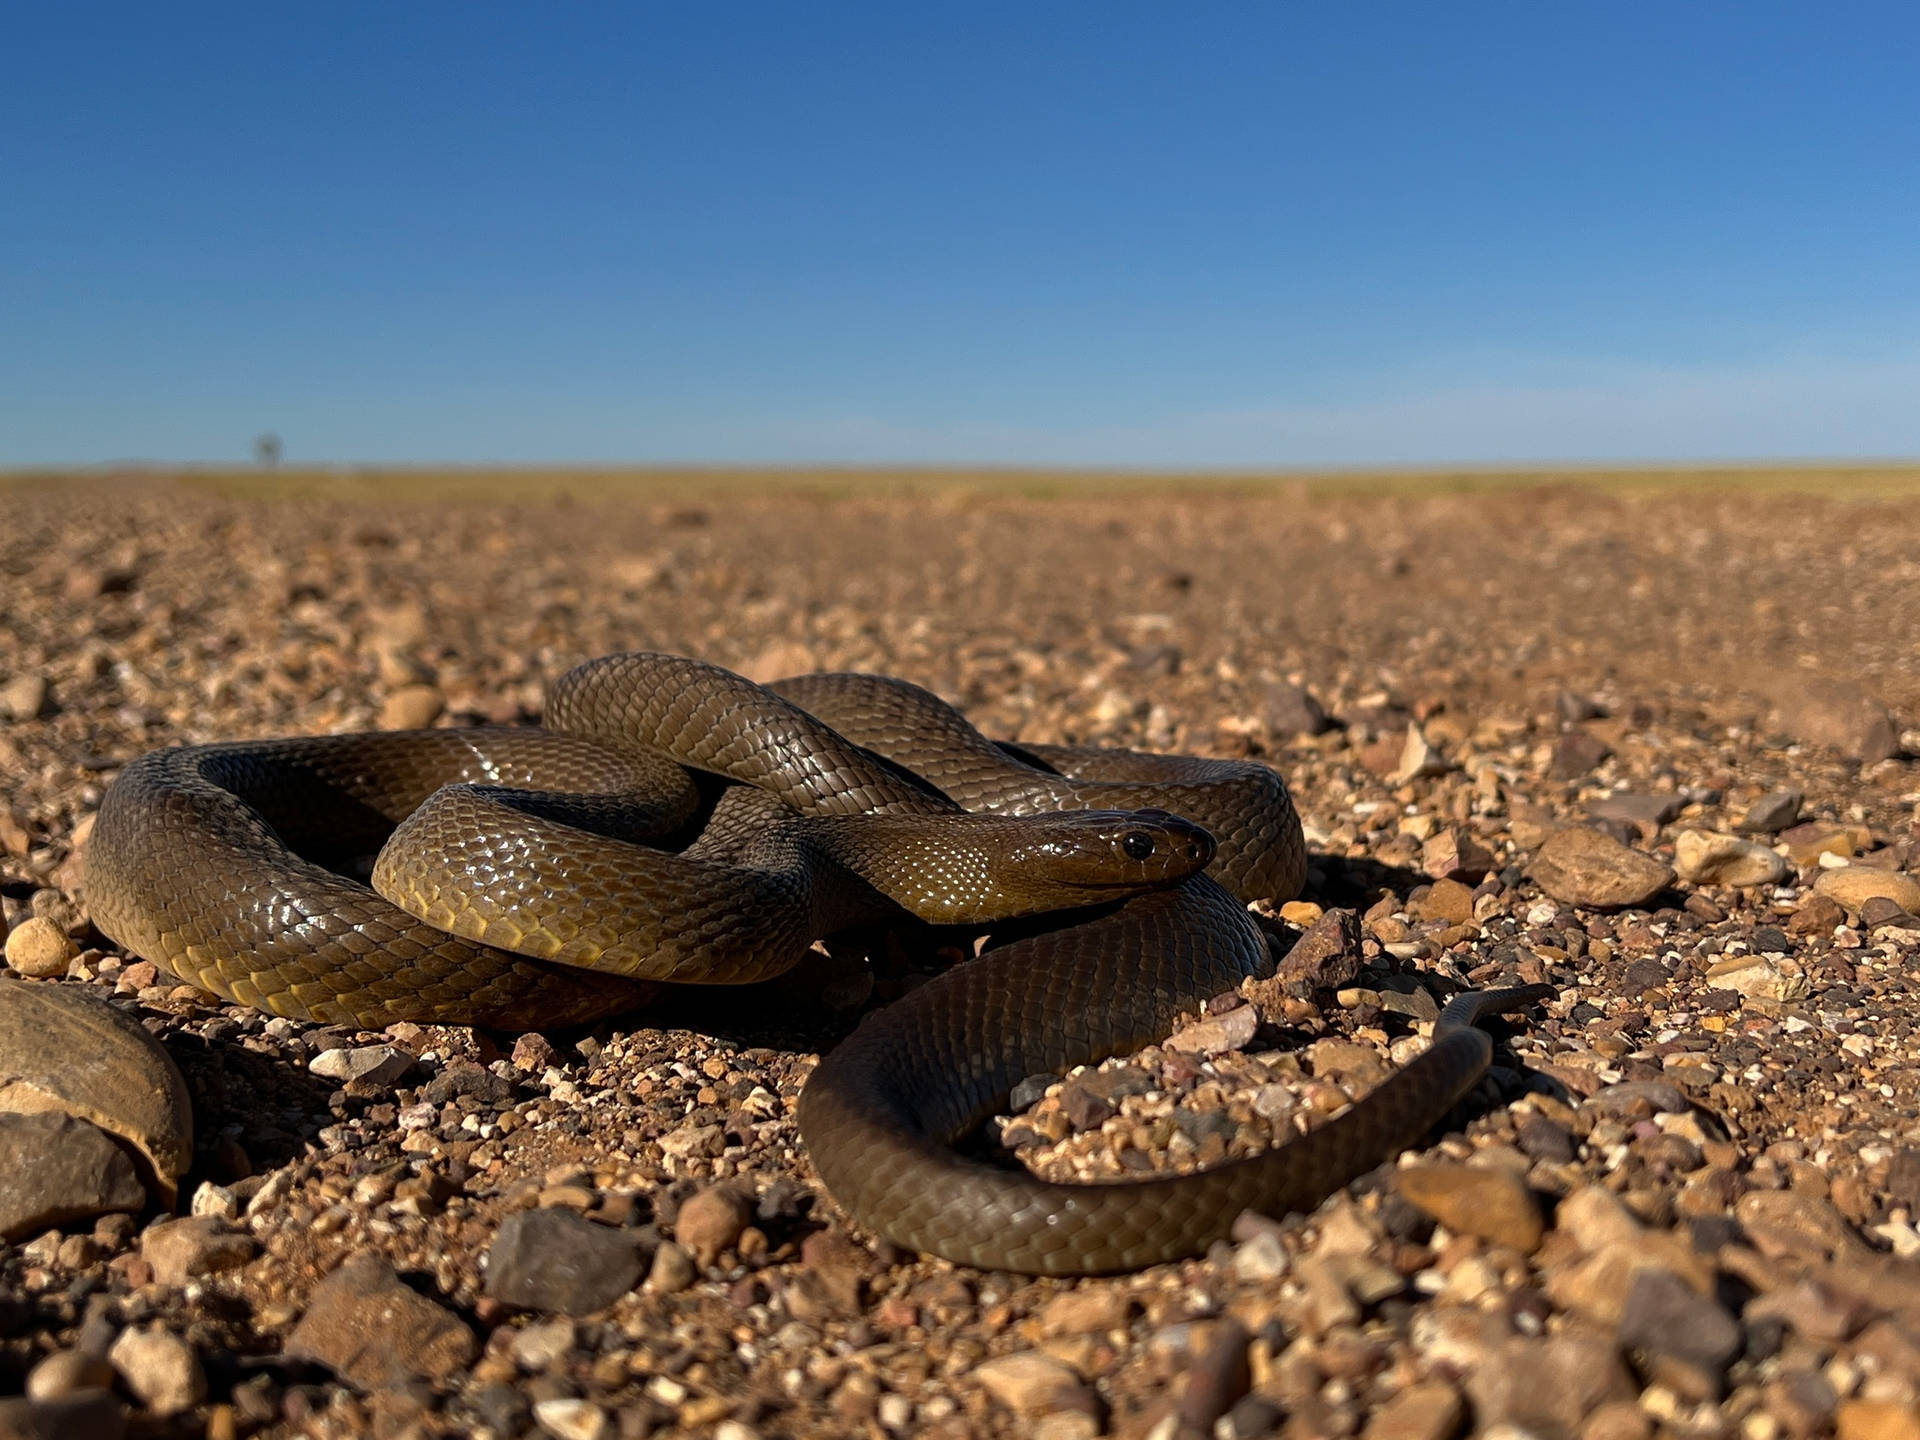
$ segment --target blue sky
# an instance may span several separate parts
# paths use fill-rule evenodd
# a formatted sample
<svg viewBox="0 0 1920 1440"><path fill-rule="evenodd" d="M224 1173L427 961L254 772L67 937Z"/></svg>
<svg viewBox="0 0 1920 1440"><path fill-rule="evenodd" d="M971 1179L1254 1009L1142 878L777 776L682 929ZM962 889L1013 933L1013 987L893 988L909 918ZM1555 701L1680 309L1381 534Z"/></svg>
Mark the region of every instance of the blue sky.
<svg viewBox="0 0 1920 1440"><path fill-rule="evenodd" d="M1920 455L1920 10L1899 4L1413 4L263 5L15 6L0 38L0 464L239 460L266 428L307 461L884 461L1219 465Z"/></svg>

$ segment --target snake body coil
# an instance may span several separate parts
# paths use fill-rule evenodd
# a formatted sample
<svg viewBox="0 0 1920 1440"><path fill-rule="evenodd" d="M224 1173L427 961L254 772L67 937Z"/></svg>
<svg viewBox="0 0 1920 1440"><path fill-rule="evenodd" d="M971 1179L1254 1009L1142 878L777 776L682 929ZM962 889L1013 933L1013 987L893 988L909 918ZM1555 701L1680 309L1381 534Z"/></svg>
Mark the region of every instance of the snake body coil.
<svg viewBox="0 0 1920 1440"><path fill-rule="evenodd" d="M1266 1154L1190 1176L1113 1184L1057 1185L960 1157L951 1143L1000 1107L1020 1080L1134 1049L1163 1035L1175 1016L1266 967L1266 945L1241 902L1297 894L1306 868L1300 825L1278 776L1258 764L992 742L925 690L873 676L808 675L767 688L696 660L633 653L590 662L555 683L544 729L437 730L242 742L160 751L131 763L105 796L88 853L87 900L102 931L192 983L277 1014L377 1027L407 1019L538 1029L635 1009L666 984L746 984L790 969L816 938L844 926L901 917L969 924L1063 912L871 1016L817 1068L800 1097L799 1123L822 1182L856 1219L895 1240L969 1264L1042 1273L1116 1271L1196 1252L1224 1234L1239 1210L1306 1208L1428 1130L1485 1070L1490 1044L1475 1019L1538 998L1537 989L1462 996L1443 1014L1432 1048L1342 1118ZM345 876L376 853L370 889Z"/></svg>

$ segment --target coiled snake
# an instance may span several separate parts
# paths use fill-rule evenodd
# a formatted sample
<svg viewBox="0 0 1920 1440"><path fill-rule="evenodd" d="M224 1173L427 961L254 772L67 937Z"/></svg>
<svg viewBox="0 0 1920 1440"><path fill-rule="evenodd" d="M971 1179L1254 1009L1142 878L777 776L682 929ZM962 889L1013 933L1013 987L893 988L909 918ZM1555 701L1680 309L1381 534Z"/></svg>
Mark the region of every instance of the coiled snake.
<svg viewBox="0 0 1920 1440"><path fill-rule="evenodd" d="M283 1015L379 1027L404 1019L532 1030L632 1010L668 984L743 984L782 973L828 932L903 915L965 925L1059 912L872 1015L818 1066L801 1095L797 1119L822 1182L854 1219L900 1243L981 1267L1064 1274L1124 1270L1197 1252L1225 1233L1241 1209L1305 1209L1428 1131L1485 1071L1491 1044L1475 1020L1541 998L1538 987L1459 996L1441 1016L1431 1048L1341 1118L1269 1152L1193 1175L1111 1184L1060 1185L963 1157L952 1143L1001 1107L1019 1081L1137 1048L1162 1036L1177 1016L1268 966L1266 943L1242 902L1296 895L1306 874L1302 830L1280 778L1260 764L991 742L931 693L884 677L816 674L762 688L720 668L675 656L626 653L580 665L553 685L543 728L439 730L250 741L158 751L129 764L104 797L87 856L86 896L98 926L128 949L221 996ZM340 873L378 850L371 890Z"/></svg>

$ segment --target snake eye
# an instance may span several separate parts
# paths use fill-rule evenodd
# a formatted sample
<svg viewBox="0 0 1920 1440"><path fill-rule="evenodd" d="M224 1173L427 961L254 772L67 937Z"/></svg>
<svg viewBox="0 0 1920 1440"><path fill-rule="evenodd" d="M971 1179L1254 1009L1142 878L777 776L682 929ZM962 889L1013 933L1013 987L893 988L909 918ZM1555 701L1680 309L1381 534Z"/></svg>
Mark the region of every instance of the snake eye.
<svg viewBox="0 0 1920 1440"><path fill-rule="evenodd" d="M1121 847L1127 856L1137 861L1143 861L1151 857L1155 852L1156 846L1154 838L1145 831L1136 830L1127 832L1121 838Z"/></svg>

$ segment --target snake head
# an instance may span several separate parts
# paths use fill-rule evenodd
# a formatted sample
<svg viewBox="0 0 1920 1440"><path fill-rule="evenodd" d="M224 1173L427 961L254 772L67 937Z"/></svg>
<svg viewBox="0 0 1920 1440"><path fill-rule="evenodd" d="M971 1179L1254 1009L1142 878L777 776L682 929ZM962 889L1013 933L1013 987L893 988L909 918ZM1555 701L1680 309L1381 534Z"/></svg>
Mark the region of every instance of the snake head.
<svg viewBox="0 0 1920 1440"><path fill-rule="evenodd" d="M1176 883L1202 870L1212 860L1216 847L1212 835L1199 825L1162 810L1068 812L1030 819L1048 831L1022 847L1021 861L1036 876L1068 890L1110 893L1149 889Z"/></svg>

